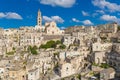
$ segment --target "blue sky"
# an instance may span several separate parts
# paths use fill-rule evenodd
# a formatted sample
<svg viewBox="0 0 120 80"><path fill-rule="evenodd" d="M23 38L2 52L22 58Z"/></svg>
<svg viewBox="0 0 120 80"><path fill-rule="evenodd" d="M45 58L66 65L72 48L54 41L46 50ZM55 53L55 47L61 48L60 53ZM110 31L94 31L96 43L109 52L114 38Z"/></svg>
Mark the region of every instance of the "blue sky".
<svg viewBox="0 0 120 80"><path fill-rule="evenodd" d="M36 22L37 12L39 8L42 13L43 21L43 26L45 22L54 21L56 21L59 27L62 28L63 28L76 25L87 25L85 26L94 25L103 24L111 22L115 22L113 21L120 23L120 1L118 0L0 0L0 27L5 28L17 28L21 26L35 26L36 24Z"/></svg>

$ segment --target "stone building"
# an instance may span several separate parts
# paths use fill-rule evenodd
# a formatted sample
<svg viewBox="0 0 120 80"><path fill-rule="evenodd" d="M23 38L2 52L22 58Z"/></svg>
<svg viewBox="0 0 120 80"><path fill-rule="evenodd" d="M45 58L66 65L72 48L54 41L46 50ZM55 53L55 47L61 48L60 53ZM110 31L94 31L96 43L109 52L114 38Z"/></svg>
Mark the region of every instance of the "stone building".
<svg viewBox="0 0 120 80"><path fill-rule="evenodd" d="M49 22L45 22L45 25L42 25L42 17L41 12L42 11L38 10L37 21L37 25L35 27L35 31L36 29L39 33L40 32L45 35L60 35L64 34L64 30L60 30L57 26L56 22L53 21Z"/></svg>
<svg viewBox="0 0 120 80"><path fill-rule="evenodd" d="M8 75L9 78L7 79L12 80L26 80L26 74L25 70L21 69L23 68L17 67L13 67L15 68L10 69Z"/></svg>
<svg viewBox="0 0 120 80"><path fill-rule="evenodd" d="M64 77L69 76L75 73L75 71L72 64L70 63L64 63L61 67L61 77Z"/></svg>
<svg viewBox="0 0 120 80"><path fill-rule="evenodd" d="M42 42L43 37L42 37L40 33L32 32L26 32L28 33L24 33L20 35L20 46L34 45L35 45L39 46Z"/></svg>
<svg viewBox="0 0 120 80"><path fill-rule="evenodd" d="M115 76L115 70L112 68L107 68L109 69L105 69L100 72L100 80L114 80Z"/></svg>
<svg viewBox="0 0 120 80"><path fill-rule="evenodd" d="M97 27L101 30L100 35L100 37L105 38L111 38L111 37L115 35L113 34L116 34L118 30L118 25L115 21L114 23L102 25Z"/></svg>
<svg viewBox="0 0 120 80"><path fill-rule="evenodd" d="M64 33L64 30L60 30L57 26L56 22L52 21L53 22L46 22L45 25L45 30L44 30L47 35L60 35Z"/></svg>
<svg viewBox="0 0 120 80"><path fill-rule="evenodd" d="M105 63L106 62L105 55L106 52L94 52L93 55L93 59L92 57L93 61L94 62L97 64Z"/></svg>
<svg viewBox="0 0 120 80"><path fill-rule="evenodd" d="M43 32L45 28L42 24L42 17L40 9L38 10L37 19L37 25L35 26L35 30L40 31L38 32Z"/></svg>
<svg viewBox="0 0 120 80"><path fill-rule="evenodd" d="M40 9L38 11L37 21L37 25L41 27L42 25L42 19Z"/></svg>
<svg viewBox="0 0 120 80"><path fill-rule="evenodd" d="M101 42L101 40L102 39L98 38L97 42L93 43L92 46L92 51L104 51L111 50L112 44L113 43L105 43Z"/></svg>
<svg viewBox="0 0 120 80"><path fill-rule="evenodd" d="M76 38L72 36L67 35L63 37L62 40L63 44L67 46L68 47L72 44L74 44Z"/></svg>
<svg viewBox="0 0 120 80"><path fill-rule="evenodd" d="M4 79L5 75L4 76L5 72L5 67L1 66L0 67L0 79Z"/></svg>
<svg viewBox="0 0 120 80"><path fill-rule="evenodd" d="M119 52L113 51L112 51L106 55L107 61L108 64L113 67L119 72L120 72L120 56ZM120 74L119 73L119 75L120 75Z"/></svg>
<svg viewBox="0 0 120 80"><path fill-rule="evenodd" d="M66 77L72 75L76 73L80 73L78 72L83 68L85 63L84 62L83 60L85 59L81 56L76 56L78 57L73 57L71 58L69 57L64 60L65 61L61 63L60 68L60 76L62 77Z"/></svg>
<svg viewBox="0 0 120 80"><path fill-rule="evenodd" d="M65 60L67 56L68 57L73 57L81 55L80 54L80 52L76 51L68 51L64 52L60 52L59 57L61 60Z"/></svg>
<svg viewBox="0 0 120 80"><path fill-rule="evenodd" d="M27 80L39 80L40 76L39 71L40 70L36 68L36 69L29 70L28 72L28 76Z"/></svg>

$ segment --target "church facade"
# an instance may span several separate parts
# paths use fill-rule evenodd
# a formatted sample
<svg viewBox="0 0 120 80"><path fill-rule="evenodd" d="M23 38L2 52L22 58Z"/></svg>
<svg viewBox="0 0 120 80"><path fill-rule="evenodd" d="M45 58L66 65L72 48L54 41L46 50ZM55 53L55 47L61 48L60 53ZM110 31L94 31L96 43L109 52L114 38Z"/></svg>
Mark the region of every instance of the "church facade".
<svg viewBox="0 0 120 80"><path fill-rule="evenodd" d="M45 25L42 25L42 19L41 12L42 11L38 10L37 21L37 26L36 24L35 29L40 31L42 33L46 35L60 35L64 34L64 30L60 30L60 29L61 28L57 27L57 23L54 21L49 22L45 22Z"/></svg>

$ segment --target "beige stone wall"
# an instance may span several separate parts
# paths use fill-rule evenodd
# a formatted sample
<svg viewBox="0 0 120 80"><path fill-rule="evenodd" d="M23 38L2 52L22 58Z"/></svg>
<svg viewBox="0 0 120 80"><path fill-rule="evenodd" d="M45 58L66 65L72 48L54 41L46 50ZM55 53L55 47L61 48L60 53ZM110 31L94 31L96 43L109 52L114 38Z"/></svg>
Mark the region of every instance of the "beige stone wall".
<svg viewBox="0 0 120 80"><path fill-rule="evenodd" d="M56 24L55 22L49 22L51 23L47 23L45 26L45 33L49 35L60 35L64 33L64 31L59 29Z"/></svg>
<svg viewBox="0 0 120 80"><path fill-rule="evenodd" d="M98 64L103 63L105 63L104 59L105 57L105 52L95 52L94 55L94 62Z"/></svg>
<svg viewBox="0 0 120 80"><path fill-rule="evenodd" d="M23 69L19 70L15 70L9 71L9 80L14 80L12 79L17 80L25 80L26 79L26 75L25 70L21 70ZM24 76L24 77L23 78L23 76Z"/></svg>
<svg viewBox="0 0 120 80"><path fill-rule="evenodd" d="M72 65L73 64L67 63L66 63L62 65L61 73L61 77L65 77L71 75L75 73L74 69Z"/></svg>
<svg viewBox="0 0 120 80"><path fill-rule="evenodd" d="M112 45L112 43L105 43L95 42L97 43L93 43L92 46L93 51L104 51L109 49Z"/></svg>

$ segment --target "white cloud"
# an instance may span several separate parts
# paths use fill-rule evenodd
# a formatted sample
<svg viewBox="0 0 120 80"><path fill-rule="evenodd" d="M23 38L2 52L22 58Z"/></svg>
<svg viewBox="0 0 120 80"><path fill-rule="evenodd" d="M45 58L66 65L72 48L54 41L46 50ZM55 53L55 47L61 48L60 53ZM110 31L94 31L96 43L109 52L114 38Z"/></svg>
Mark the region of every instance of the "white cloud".
<svg viewBox="0 0 120 80"><path fill-rule="evenodd" d="M75 18L72 18L72 21L75 22L81 22Z"/></svg>
<svg viewBox="0 0 120 80"><path fill-rule="evenodd" d="M9 12L6 14L6 18L9 19L22 19L22 18L19 14L15 13Z"/></svg>
<svg viewBox="0 0 120 80"><path fill-rule="evenodd" d="M99 18L105 21L116 22L119 24L120 22L120 18L115 17L117 16L108 15L104 15Z"/></svg>
<svg viewBox="0 0 120 80"><path fill-rule="evenodd" d="M0 18L4 18L6 15L5 14L1 12L0 14Z"/></svg>
<svg viewBox="0 0 120 80"><path fill-rule="evenodd" d="M98 16L100 14L105 14L104 10L97 10L91 15L94 17Z"/></svg>
<svg viewBox="0 0 120 80"><path fill-rule="evenodd" d="M98 13L93 13L92 16L94 17L98 16Z"/></svg>
<svg viewBox="0 0 120 80"><path fill-rule="evenodd" d="M64 28L63 26L59 28L63 30L67 28L65 27Z"/></svg>
<svg viewBox="0 0 120 80"><path fill-rule="evenodd" d="M58 23L63 23L64 21L61 17L57 16L53 16L49 17L47 16L43 16L43 20L46 22L49 22L54 21Z"/></svg>
<svg viewBox="0 0 120 80"><path fill-rule="evenodd" d="M4 13L0 12L0 18L13 19L23 19L20 15L14 12L12 12Z"/></svg>
<svg viewBox="0 0 120 80"><path fill-rule="evenodd" d="M89 14L87 12L83 11L82 10L82 15L85 16L89 16Z"/></svg>
<svg viewBox="0 0 120 80"><path fill-rule="evenodd" d="M76 0L39 0L41 4L54 6L58 6L66 8L72 7L76 2Z"/></svg>
<svg viewBox="0 0 120 80"><path fill-rule="evenodd" d="M93 25L93 23L89 20L85 20L81 22L85 25Z"/></svg>
<svg viewBox="0 0 120 80"><path fill-rule="evenodd" d="M116 4L117 3L112 3L105 0L93 0L92 2L94 6L96 6L102 9L106 9L112 12L119 11L120 11L120 5Z"/></svg>
<svg viewBox="0 0 120 80"><path fill-rule="evenodd" d="M108 15L104 15L100 17L102 20L107 21L118 21L119 19L115 16Z"/></svg>
<svg viewBox="0 0 120 80"><path fill-rule="evenodd" d="M87 20L81 21L75 18L72 18L73 23L74 22L78 22L77 23L79 22L85 25L93 25L93 23L89 20Z"/></svg>
<svg viewBox="0 0 120 80"><path fill-rule="evenodd" d="M65 22L64 21L61 17L57 16L52 16L51 19L56 22L61 23Z"/></svg>
<svg viewBox="0 0 120 80"><path fill-rule="evenodd" d="M47 22L51 22L53 20L49 17L45 16L43 16L43 20Z"/></svg>
<svg viewBox="0 0 120 80"><path fill-rule="evenodd" d="M105 14L106 13L102 10L96 10L96 12L101 14Z"/></svg>

